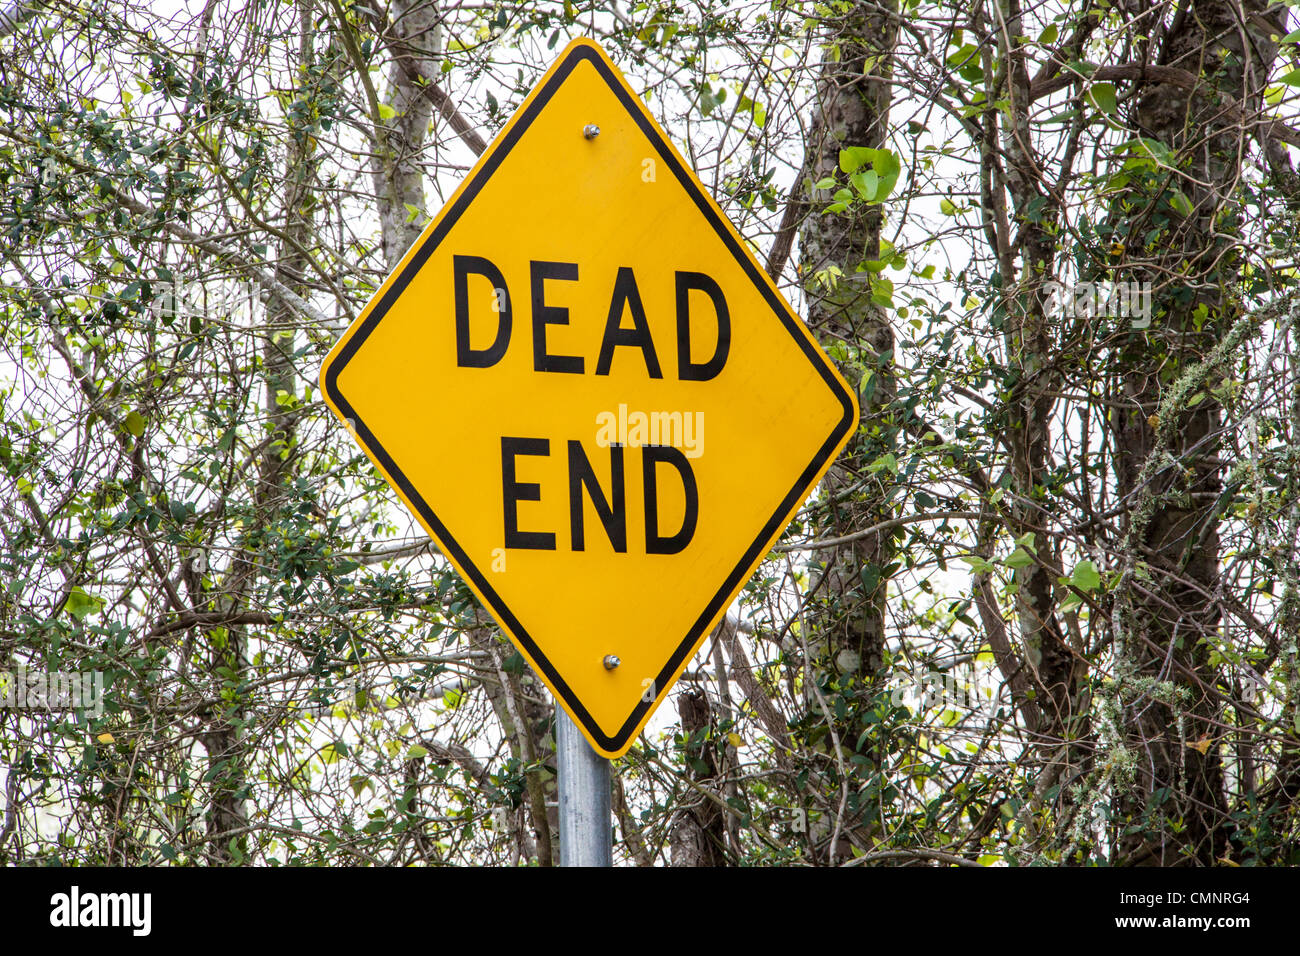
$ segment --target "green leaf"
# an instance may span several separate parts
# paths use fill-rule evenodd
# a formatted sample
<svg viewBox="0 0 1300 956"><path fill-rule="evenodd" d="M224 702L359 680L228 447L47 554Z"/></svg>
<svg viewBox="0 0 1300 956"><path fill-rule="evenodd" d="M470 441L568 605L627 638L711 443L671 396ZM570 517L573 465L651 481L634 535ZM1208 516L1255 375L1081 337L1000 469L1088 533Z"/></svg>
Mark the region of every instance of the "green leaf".
<svg viewBox="0 0 1300 956"><path fill-rule="evenodd" d="M853 199L853 192L845 187L837 190L833 197L835 201L827 207L827 211L833 213L839 212L847 209L850 203Z"/></svg>
<svg viewBox="0 0 1300 956"><path fill-rule="evenodd" d="M881 567L868 563L863 565L860 574L863 592L868 595L873 595L876 591L881 578Z"/></svg>
<svg viewBox="0 0 1300 956"><path fill-rule="evenodd" d="M868 273L870 277L871 301L883 308L894 308L893 298L894 284L891 280L883 276L872 275ZM897 467L895 464L892 469L893 473L897 475Z"/></svg>
<svg viewBox="0 0 1300 956"><path fill-rule="evenodd" d="M1088 91L1088 98L1097 109L1108 115L1114 115L1117 111L1117 103L1115 87L1110 83L1098 83L1091 86Z"/></svg>
<svg viewBox="0 0 1300 956"><path fill-rule="evenodd" d="M901 161L891 150L857 146L841 149L839 156L840 169L850 175L850 180L868 202L881 202L891 194L901 174ZM858 173L867 163L873 168L868 172ZM854 174L859 174L859 178L855 178Z"/></svg>
<svg viewBox="0 0 1300 956"><path fill-rule="evenodd" d="M1125 148L1136 157L1148 157L1155 160L1158 165L1171 166L1176 162L1172 149L1160 141L1149 137L1140 137L1129 142Z"/></svg>
<svg viewBox="0 0 1300 956"><path fill-rule="evenodd" d="M880 184L880 178L874 170L861 170L850 175L850 182L867 202L873 201L876 197Z"/></svg>
<svg viewBox="0 0 1300 956"><path fill-rule="evenodd" d="M406 754L406 759L409 760L422 758L428 756L429 752L426 748L418 744L410 746Z"/></svg>
<svg viewBox="0 0 1300 956"><path fill-rule="evenodd" d="M1278 78L1280 83L1295 86L1300 85L1300 69L1291 71Z"/></svg>
<svg viewBox="0 0 1300 956"><path fill-rule="evenodd" d="M944 215L953 216L956 214L956 207L951 201L946 198L941 199L939 204L940 210Z"/></svg>
<svg viewBox="0 0 1300 956"><path fill-rule="evenodd" d="M79 587L74 587L70 593L66 605L67 611L79 620L84 620L88 615L99 612L105 603L102 598L88 594Z"/></svg>
<svg viewBox="0 0 1300 956"><path fill-rule="evenodd" d="M1017 569L1030 566L1034 564L1034 559L1023 547L1018 547L1009 555L1004 559L1003 564L1010 568Z"/></svg>
<svg viewBox="0 0 1300 956"><path fill-rule="evenodd" d="M892 453L885 453L873 461L868 467L868 473L874 474L887 469L892 474L897 475L899 470L896 458Z"/></svg>
<svg viewBox="0 0 1300 956"><path fill-rule="evenodd" d="M979 48L973 44L964 44L946 58L947 65L954 67L962 67L970 64L971 62L979 52Z"/></svg>
<svg viewBox="0 0 1300 956"><path fill-rule="evenodd" d="M875 151L867 147L852 146L839 151L839 166L842 172L849 174L856 172L860 167L869 161L869 155Z"/></svg>
<svg viewBox="0 0 1300 956"><path fill-rule="evenodd" d="M1191 216L1193 212L1193 207L1189 198L1180 190L1175 189L1170 192L1169 202L1172 208L1181 215L1185 217Z"/></svg>
<svg viewBox="0 0 1300 956"><path fill-rule="evenodd" d="M397 115L395 109L390 105L386 103L380 103L378 106L378 112L381 119L386 121L392 119Z"/></svg>
<svg viewBox="0 0 1300 956"><path fill-rule="evenodd" d="M1100 575L1094 563L1088 559L1077 563L1071 576L1071 583L1081 591L1090 592L1099 588L1101 584Z"/></svg>
<svg viewBox="0 0 1300 956"><path fill-rule="evenodd" d="M124 418L124 425L129 433L138 439L143 433L145 426L145 418L137 411L133 410Z"/></svg>

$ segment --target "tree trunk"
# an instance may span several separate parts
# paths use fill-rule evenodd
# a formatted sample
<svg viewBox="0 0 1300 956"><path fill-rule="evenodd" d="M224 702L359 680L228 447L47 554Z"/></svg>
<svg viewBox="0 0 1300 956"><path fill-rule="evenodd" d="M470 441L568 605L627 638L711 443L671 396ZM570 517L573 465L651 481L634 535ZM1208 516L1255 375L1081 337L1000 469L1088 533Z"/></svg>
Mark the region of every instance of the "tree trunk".
<svg viewBox="0 0 1300 956"><path fill-rule="evenodd" d="M727 864L725 814L714 800L720 799L717 794L718 761L713 732L712 708L705 692L697 687L689 687L677 697L682 734L687 738L685 757L687 762L686 776L701 789L685 792L669 836L671 859L673 867L717 867Z"/></svg>
<svg viewBox="0 0 1300 956"><path fill-rule="evenodd" d="M841 212L825 211L828 190L815 190L800 236L801 280L807 297L809 326L833 355L849 353L850 361L838 364L860 397L862 426L823 482L824 501L814 521L817 537L838 537L862 531L892 516L886 492L891 472L883 469L863 487L858 487L871 463L894 448L899 424L890 408L896 391L892 370L894 338L888 315L873 299L873 274L862 264L881 258L882 205L858 203ZM839 152L848 146L887 148L893 54L899 28L895 3L858 6L824 22L824 52L814 115L809 129L804 173L810 186L829 177L843 182ZM860 537L820 556L824 561L814 582L807 680L831 681L867 709L883 662L886 596L894 555L894 530ZM862 729L854 730L856 707L831 736L856 743Z"/></svg>
<svg viewBox="0 0 1300 956"><path fill-rule="evenodd" d="M372 164L385 260L389 269L393 269L421 232L424 213L424 179L420 160L432 117L433 107L417 83L417 77L436 76L441 52L441 22L438 4L430 0L393 0L385 36L392 58L389 70L389 104L395 112L389 120L379 119L380 142L376 143Z"/></svg>
<svg viewBox="0 0 1300 956"><path fill-rule="evenodd" d="M296 395L296 371L293 364L296 316L285 303L272 299L267 303L267 328L262 347L264 386L263 405L269 430L256 466L257 488L254 494L254 515L262 528L275 524L284 502L283 484L292 476L299 410L295 403L281 401L282 395ZM229 837L246 826L247 750L243 728L245 710L237 689L233 700L220 705L223 709L203 737L214 785L207 821L211 857L217 863L230 863L245 855L244 836ZM297 117L289 116L289 149L284 161L286 190L281 238L275 273L277 281L303 298L309 293L304 283L309 267L306 252L312 242L316 197L313 122L308 108ZM243 684L250 665L247 630L241 625L206 630L212 671L234 687ZM251 546L235 554L219 602L232 612L249 604L251 588L258 574L258 561ZM299 9L299 66L304 79L300 95L310 97L309 69L313 61L314 12L312 0L304 0Z"/></svg>
<svg viewBox="0 0 1300 956"><path fill-rule="evenodd" d="M1127 745L1134 760L1134 788L1119 796L1118 862L1140 865L1211 864L1229 853L1229 832L1220 745L1221 704L1214 691L1220 675L1209 659L1213 646L1220 641L1219 551L1222 469L1218 454L1223 411L1209 390L1179 390L1179 379L1225 337L1239 313L1224 290L1235 282L1238 260L1233 250L1233 202L1250 131L1222 108L1227 98L1239 102L1246 117L1255 115L1284 27L1285 13L1254 0L1192 0L1173 20L1164 37L1159 63L1195 74L1200 79L1195 91L1172 83L1140 83L1134 117L1139 132L1174 149L1181 173L1137 198L1139 209L1156 200L1153 217L1131 220L1125 245L1155 257L1153 266L1137 275L1155 281L1151 330L1131 332L1119 355L1120 391L1126 407L1112 417L1119 499L1132 504L1125 541L1126 580L1119 595L1121 628L1118 647ZM1164 229L1153 243L1143 238L1154 223Z"/></svg>

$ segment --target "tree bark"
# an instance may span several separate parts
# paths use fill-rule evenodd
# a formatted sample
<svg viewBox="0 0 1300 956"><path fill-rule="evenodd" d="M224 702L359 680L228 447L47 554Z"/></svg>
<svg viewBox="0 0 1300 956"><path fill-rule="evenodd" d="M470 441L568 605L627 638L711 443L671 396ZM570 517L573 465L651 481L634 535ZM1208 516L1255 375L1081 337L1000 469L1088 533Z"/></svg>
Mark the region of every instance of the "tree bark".
<svg viewBox="0 0 1300 956"><path fill-rule="evenodd" d="M1134 787L1118 797L1118 861L1138 865L1211 864L1229 854L1229 830L1220 743L1220 706L1213 691L1220 674L1210 662L1211 647L1220 639L1219 564L1222 405L1210 392L1180 394L1179 380L1227 334L1239 312L1225 290L1234 282L1239 261L1233 249L1233 199L1251 131L1240 120L1255 114L1285 26L1284 9L1253 0L1192 0L1168 26L1159 63L1199 77L1196 88L1169 82L1138 83L1134 119L1140 133L1174 149L1181 172L1156 192L1153 216L1165 219L1164 230L1152 249L1142 239L1153 219L1134 217L1128 224L1127 246L1156 253L1153 266L1138 275L1156 283L1150 333L1132 332L1118 355L1119 385L1126 407L1111 418L1119 496L1132 505L1125 540L1126 584L1121 591L1119 647L1126 741L1134 761ZM1228 96L1242 105L1236 116L1225 116L1221 105ZM1192 208L1173 202L1180 190ZM1152 196L1137 197L1144 210Z"/></svg>
<svg viewBox="0 0 1300 956"><path fill-rule="evenodd" d="M823 481L824 502L813 524L818 538L842 537L876 525L892 515L886 492L891 472L882 469L861 488L869 464L895 448L899 422L891 406L897 390L892 370L894 338L888 315L872 297L872 273L862 264L881 258L882 205L856 204L841 212L826 212L828 190L815 190L800 236L801 280L807 297L809 326L832 354L849 354L851 361L838 364L859 395L862 427ZM894 2L875 5L859 4L823 24L825 49L817 86L817 99L808 135L804 173L810 186L829 177L843 181L839 153L846 147L888 148L888 127L894 50L900 23ZM893 565L896 528L859 537L827 554L814 583L816 600L810 604L812 657L805 680L830 679L868 708L884 660L886 593ZM851 714L843 722L841 739L858 740Z"/></svg>
<svg viewBox="0 0 1300 956"><path fill-rule="evenodd" d="M675 820L671 826L669 840L672 866L677 867L723 867L727 861L724 813L717 803L718 753L712 736L713 728L712 708L705 692L697 687L688 687L678 697L678 708L682 733L687 739L686 751L687 775L704 793L694 790L685 794Z"/></svg>
<svg viewBox="0 0 1300 956"><path fill-rule="evenodd" d="M396 113L388 120L380 118L381 138L376 144L372 164L385 260L390 269L394 268L422 230L424 212L424 179L420 161L433 113L433 106L416 81L423 75L436 75L441 51L442 28L438 4L431 0L393 0L390 7L391 19L385 29L385 38L392 57L388 73L389 104Z"/></svg>
<svg viewBox="0 0 1300 956"><path fill-rule="evenodd" d="M1004 192L1010 198L1010 210L999 210L993 227L1003 301L1004 343L1010 373L1005 434L1011 492L1003 512L1009 532L1034 559L1014 570L1014 609L1024 666L1012 672L1011 683L1027 682L1027 724L1047 774L1075 774L1090 766L1088 705L1079 695L1087 671L1082 658L1071 650L1058 615L1056 579L1063 574L1058 547L1045 528L1044 514L1056 504L1048 493L1055 399L1060 390L1059 347L1047 314L1044 284L1055 276L1064 251L1059 247L1060 185L1047 182L1042 171L1050 165L1035 149L1031 120L1032 85L1029 73L1030 46L1026 41L1020 0L995 0L990 6L992 23L984 23L982 10L974 19L1000 54L997 67L987 55L985 71L999 70L994 87L1008 99L1005 118L995 110L985 114L982 163L989 193L1001 205ZM981 612L992 596L986 581L981 584Z"/></svg>
<svg viewBox="0 0 1300 956"><path fill-rule="evenodd" d="M254 513L261 527L273 526L284 503L284 485L294 472L297 421L301 413L294 402L281 402L282 395L296 396L294 313L279 299L267 301L267 331L262 344L263 404L269 431L256 466L257 487L254 493ZM213 794L206 819L212 860L217 863L230 863L245 855L243 835L232 840L227 834L246 828L247 752L244 730L245 709L236 689L234 700L217 706L223 707L203 737L213 781ZM303 298L309 295L305 280L310 267L305 252L312 242L316 197L313 120L289 117L289 143L285 161L283 227L275 272L277 281ZM247 629L238 624L227 627L209 627L204 630L214 672L237 687L250 667ZM232 615L248 606L251 587L258 574L257 557L250 548L241 549L234 558L217 605ZM299 8L299 39L300 95L310 97L309 69L313 61L314 13L312 0L303 0ZM310 117L310 109L300 115Z"/></svg>

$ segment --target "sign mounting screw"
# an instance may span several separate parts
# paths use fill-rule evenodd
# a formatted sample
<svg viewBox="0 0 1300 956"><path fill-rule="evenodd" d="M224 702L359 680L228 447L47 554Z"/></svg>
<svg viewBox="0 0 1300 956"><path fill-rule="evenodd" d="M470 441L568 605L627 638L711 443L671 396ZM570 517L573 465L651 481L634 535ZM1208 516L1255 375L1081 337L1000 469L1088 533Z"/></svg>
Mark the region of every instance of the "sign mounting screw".
<svg viewBox="0 0 1300 956"><path fill-rule="evenodd" d="M616 655L610 654L603 657L603 664L606 669L611 671L620 666L621 662L619 658Z"/></svg>
<svg viewBox="0 0 1300 956"><path fill-rule="evenodd" d="M583 135L588 140L592 140L600 134L600 128L595 124L587 124L583 129Z"/></svg>

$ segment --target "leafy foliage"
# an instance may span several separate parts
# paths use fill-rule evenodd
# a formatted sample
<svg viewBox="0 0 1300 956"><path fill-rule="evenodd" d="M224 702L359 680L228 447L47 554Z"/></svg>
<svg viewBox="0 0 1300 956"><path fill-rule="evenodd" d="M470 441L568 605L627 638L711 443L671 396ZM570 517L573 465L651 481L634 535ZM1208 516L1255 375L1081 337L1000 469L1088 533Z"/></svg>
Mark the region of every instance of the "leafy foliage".
<svg viewBox="0 0 1300 956"><path fill-rule="evenodd" d="M320 359L389 271L386 246L404 244L447 195L569 37L593 34L610 50L794 301L858 308L891 330L890 346L821 325L815 330L871 408L842 484L811 499L684 678L705 701L665 711L616 769L617 857L640 865L692 858L686 832L698 826L722 863L1127 864L1164 845L1162 862L1300 863L1300 697L1295 176L1286 149L1294 134L1297 39L1283 27L1255 39L1275 53L1261 71L1243 70L1237 39L1182 37L1163 6L1061 2L1038 7L924 0L878 5L909 25L856 71L889 89L893 109L876 142L838 141L826 175L810 172L808 132L823 66L861 58L860 6L845 2L397 3L409 21L358 0L212 3L188 19L147 5L53 0L0 41L0 673L101 673L104 709L0 709L0 858L9 863L341 865L551 862L555 838L553 711L544 691L314 392ZM1075 297L1049 307L1048 281L1072 289L1134 280L1151 284L1149 323ZM1222 100L1209 120L1161 139L1161 104L1210 86ZM1161 42L1213 51L1204 64L1160 82L1134 71ZM874 228L875 246L847 243L822 265L795 239L813 220L842 236ZM884 608L880 659L842 639L871 607ZM854 544L887 534L886 559L862 560ZM1215 797L1202 819L1188 809L1203 782ZM1208 15L1253 6L1209 2ZM1153 753L1175 770L1153 779Z"/></svg>

